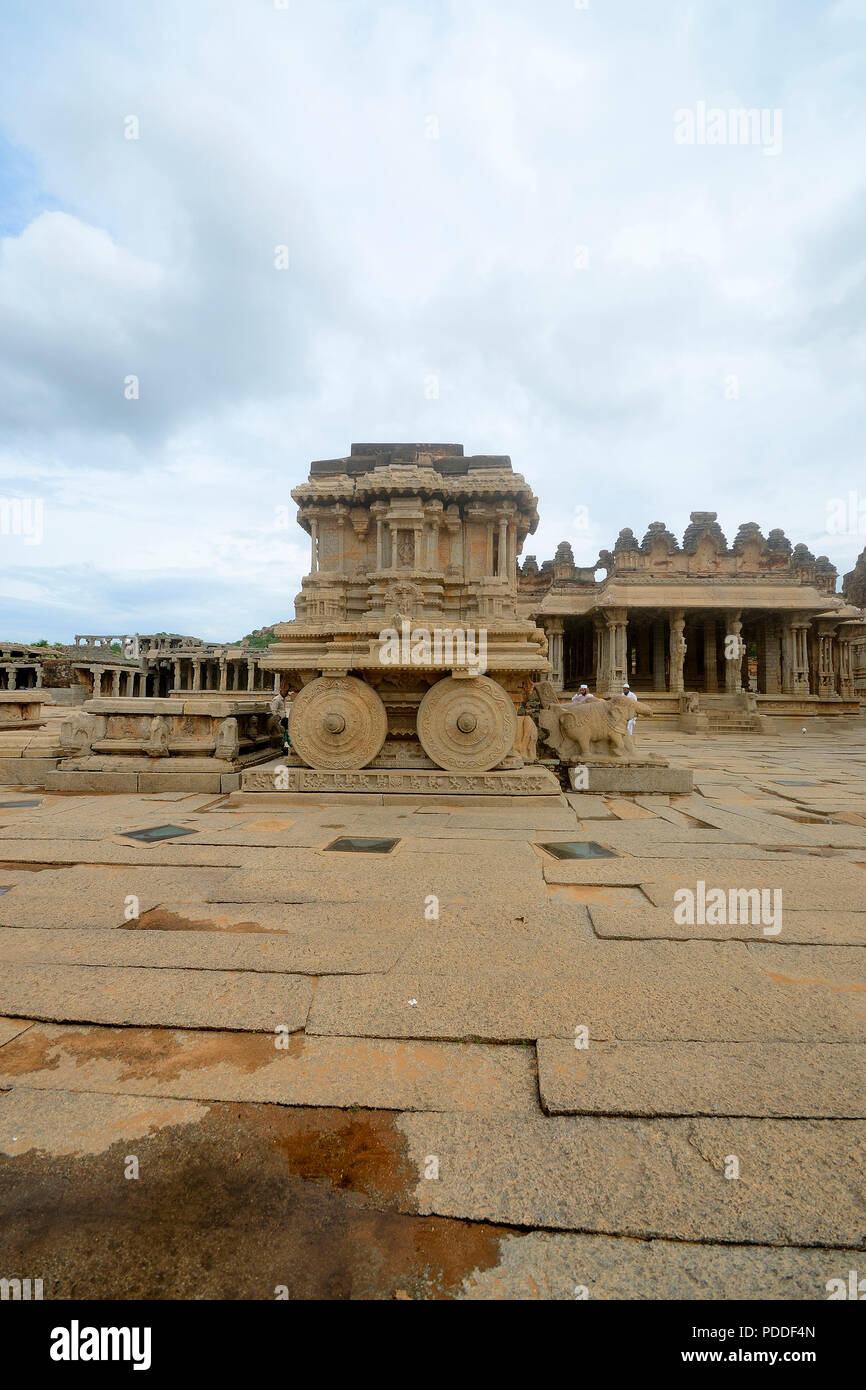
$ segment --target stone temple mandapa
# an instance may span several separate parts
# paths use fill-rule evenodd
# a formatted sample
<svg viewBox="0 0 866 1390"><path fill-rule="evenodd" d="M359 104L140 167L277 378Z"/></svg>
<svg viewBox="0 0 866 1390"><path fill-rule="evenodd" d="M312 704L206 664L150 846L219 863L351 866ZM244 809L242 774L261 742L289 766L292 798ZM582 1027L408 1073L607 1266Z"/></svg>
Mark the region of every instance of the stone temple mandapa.
<svg viewBox="0 0 866 1390"><path fill-rule="evenodd" d="M539 568L534 556L527 556L518 575L519 613L543 626L548 637L553 685L573 689L584 680L602 697L620 692L624 680L660 715L677 713L688 691L691 704L710 712L749 710L763 716L856 714L866 683L866 650L863 614L848 597L835 593L837 572L826 556L814 557L803 543L793 546L781 530L771 530L765 538L756 522L743 523L729 546L714 512L694 511L681 543L662 522L652 522L640 542L629 528L622 529L611 551L603 550L593 568L578 567L567 541Z"/></svg>

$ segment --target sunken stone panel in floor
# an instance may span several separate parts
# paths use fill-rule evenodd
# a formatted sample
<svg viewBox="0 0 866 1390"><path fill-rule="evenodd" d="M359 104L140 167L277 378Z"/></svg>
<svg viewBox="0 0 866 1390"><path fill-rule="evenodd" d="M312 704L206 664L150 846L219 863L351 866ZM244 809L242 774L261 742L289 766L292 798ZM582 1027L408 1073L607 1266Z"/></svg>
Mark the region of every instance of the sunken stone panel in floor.
<svg viewBox="0 0 866 1390"><path fill-rule="evenodd" d="M540 1038L537 1045L540 1094L543 1108L550 1114L665 1115L721 1115L767 1117L866 1118L866 1045L852 1044L655 1042L651 1043L595 1042L586 1047L576 1047L574 1040Z"/></svg>

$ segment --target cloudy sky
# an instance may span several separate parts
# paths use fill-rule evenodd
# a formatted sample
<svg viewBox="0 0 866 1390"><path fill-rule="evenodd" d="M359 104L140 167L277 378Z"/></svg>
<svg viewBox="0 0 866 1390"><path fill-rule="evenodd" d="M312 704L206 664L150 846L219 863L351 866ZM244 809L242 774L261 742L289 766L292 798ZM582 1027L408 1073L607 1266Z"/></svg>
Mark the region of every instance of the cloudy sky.
<svg viewBox="0 0 866 1390"><path fill-rule="evenodd" d="M639 537L654 519L682 534L691 509L715 509L730 542L741 521L780 527L847 570L866 543L864 288L866 284L866 0L553 0L17 0L3 0L0 116L0 638L69 640L74 632L179 631L219 640L289 616L309 555L305 534L278 522L311 458L342 456L353 440L458 441L470 452L508 453L539 495L542 523L524 549L544 559L565 538L586 565L628 524ZM751 142L699 142L700 113L743 107L766 111L765 133ZM847 500L845 525L827 522L836 498Z"/></svg>

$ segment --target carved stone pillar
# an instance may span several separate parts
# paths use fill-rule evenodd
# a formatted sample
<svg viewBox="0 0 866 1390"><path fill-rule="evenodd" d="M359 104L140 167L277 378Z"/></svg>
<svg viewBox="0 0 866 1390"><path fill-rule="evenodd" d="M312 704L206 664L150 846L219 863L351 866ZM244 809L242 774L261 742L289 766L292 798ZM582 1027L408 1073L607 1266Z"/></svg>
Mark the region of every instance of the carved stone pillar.
<svg viewBox="0 0 866 1390"><path fill-rule="evenodd" d="M618 624L617 633L617 678L623 683L630 680L628 638L628 628L627 619Z"/></svg>
<svg viewBox="0 0 866 1390"><path fill-rule="evenodd" d="M564 685L563 656L563 619L558 617L544 618L544 625L549 645L548 656L552 669L550 676L551 683L557 688L561 690Z"/></svg>
<svg viewBox="0 0 866 1390"><path fill-rule="evenodd" d="M765 618L760 628L758 636L758 693L775 695L781 693L781 673L779 627L777 620L773 618Z"/></svg>
<svg viewBox="0 0 866 1390"><path fill-rule="evenodd" d="M686 645L684 637L685 619L683 610L672 610L670 618L670 693L682 693L684 689L684 667L686 651Z"/></svg>
<svg viewBox="0 0 866 1390"><path fill-rule="evenodd" d="M810 621L800 616L792 620L790 627L791 637L791 651L792 669L791 673L792 693L799 695L808 695L810 691L808 636Z"/></svg>
<svg viewBox="0 0 866 1390"><path fill-rule="evenodd" d="M794 636L793 625L790 619L786 619L783 625L782 632L782 693L787 694L794 694Z"/></svg>
<svg viewBox="0 0 866 1390"><path fill-rule="evenodd" d="M843 698L852 698L854 694L854 687L852 669L851 640L845 635L840 634L837 640L838 664L838 693Z"/></svg>
<svg viewBox="0 0 866 1390"><path fill-rule="evenodd" d="M653 659L653 690L666 691L664 628L664 620L655 618L652 625Z"/></svg>
<svg viewBox="0 0 866 1390"><path fill-rule="evenodd" d="M704 674L705 692L714 693L718 690L717 667L716 621L714 615L705 616L703 632L704 644Z"/></svg>
<svg viewBox="0 0 866 1390"><path fill-rule="evenodd" d="M348 508L341 504L337 504L333 510L336 521L337 547L337 573L341 573L345 570L346 556L346 525L348 518Z"/></svg>
<svg viewBox="0 0 866 1390"><path fill-rule="evenodd" d="M201 688L201 661L198 659L193 659L192 666L193 673L192 682L192 687L193 691L199 691Z"/></svg>
<svg viewBox="0 0 866 1390"><path fill-rule="evenodd" d="M255 674L255 667L253 659L247 659L247 690L251 692L254 688Z"/></svg>
<svg viewBox="0 0 866 1390"><path fill-rule="evenodd" d="M228 688L227 683L228 673L226 657L222 657L219 661L219 690L224 693Z"/></svg>
<svg viewBox="0 0 866 1390"><path fill-rule="evenodd" d="M834 657L835 625L826 625L820 624L818 628L817 636L818 652L817 681L817 694L822 698L836 698L836 675Z"/></svg>
<svg viewBox="0 0 866 1390"><path fill-rule="evenodd" d="M725 645L726 649L725 686L727 694L736 694L742 692L742 629L741 612L733 611L727 615L726 624Z"/></svg>
<svg viewBox="0 0 866 1390"><path fill-rule="evenodd" d="M586 672L586 680L593 691L600 691L600 686L603 664L603 644L604 624L602 619L596 615L593 619L593 640L591 669Z"/></svg>
<svg viewBox="0 0 866 1390"><path fill-rule="evenodd" d="M604 617L607 629L605 642L607 661L603 679L600 683L600 692L604 697L621 694L623 684L627 679L627 613L624 608L605 612Z"/></svg>
<svg viewBox="0 0 866 1390"><path fill-rule="evenodd" d="M311 548L311 573L316 573L318 570L318 521L313 516L310 520Z"/></svg>

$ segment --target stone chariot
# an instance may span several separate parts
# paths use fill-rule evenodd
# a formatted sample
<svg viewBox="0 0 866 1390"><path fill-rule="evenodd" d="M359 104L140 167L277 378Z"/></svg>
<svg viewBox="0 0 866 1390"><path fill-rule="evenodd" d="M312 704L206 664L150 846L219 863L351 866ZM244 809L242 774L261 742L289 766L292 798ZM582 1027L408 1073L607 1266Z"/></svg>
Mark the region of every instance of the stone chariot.
<svg viewBox="0 0 866 1390"><path fill-rule="evenodd" d="M311 569L296 600L296 619L280 625L262 665L280 674L283 693L291 700L289 766L339 776L342 787L420 789L448 773L451 790L477 790L554 791L555 778L534 762L534 740L520 711L536 680L549 670L546 639L534 622L517 616L517 557L527 534L537 526L536 498L506 456L464 456L461 445L352 445L350 457L312 463L308 482L293 490L299 523L311 538ZM298 788L322 784L300 780Z"/></svg>

